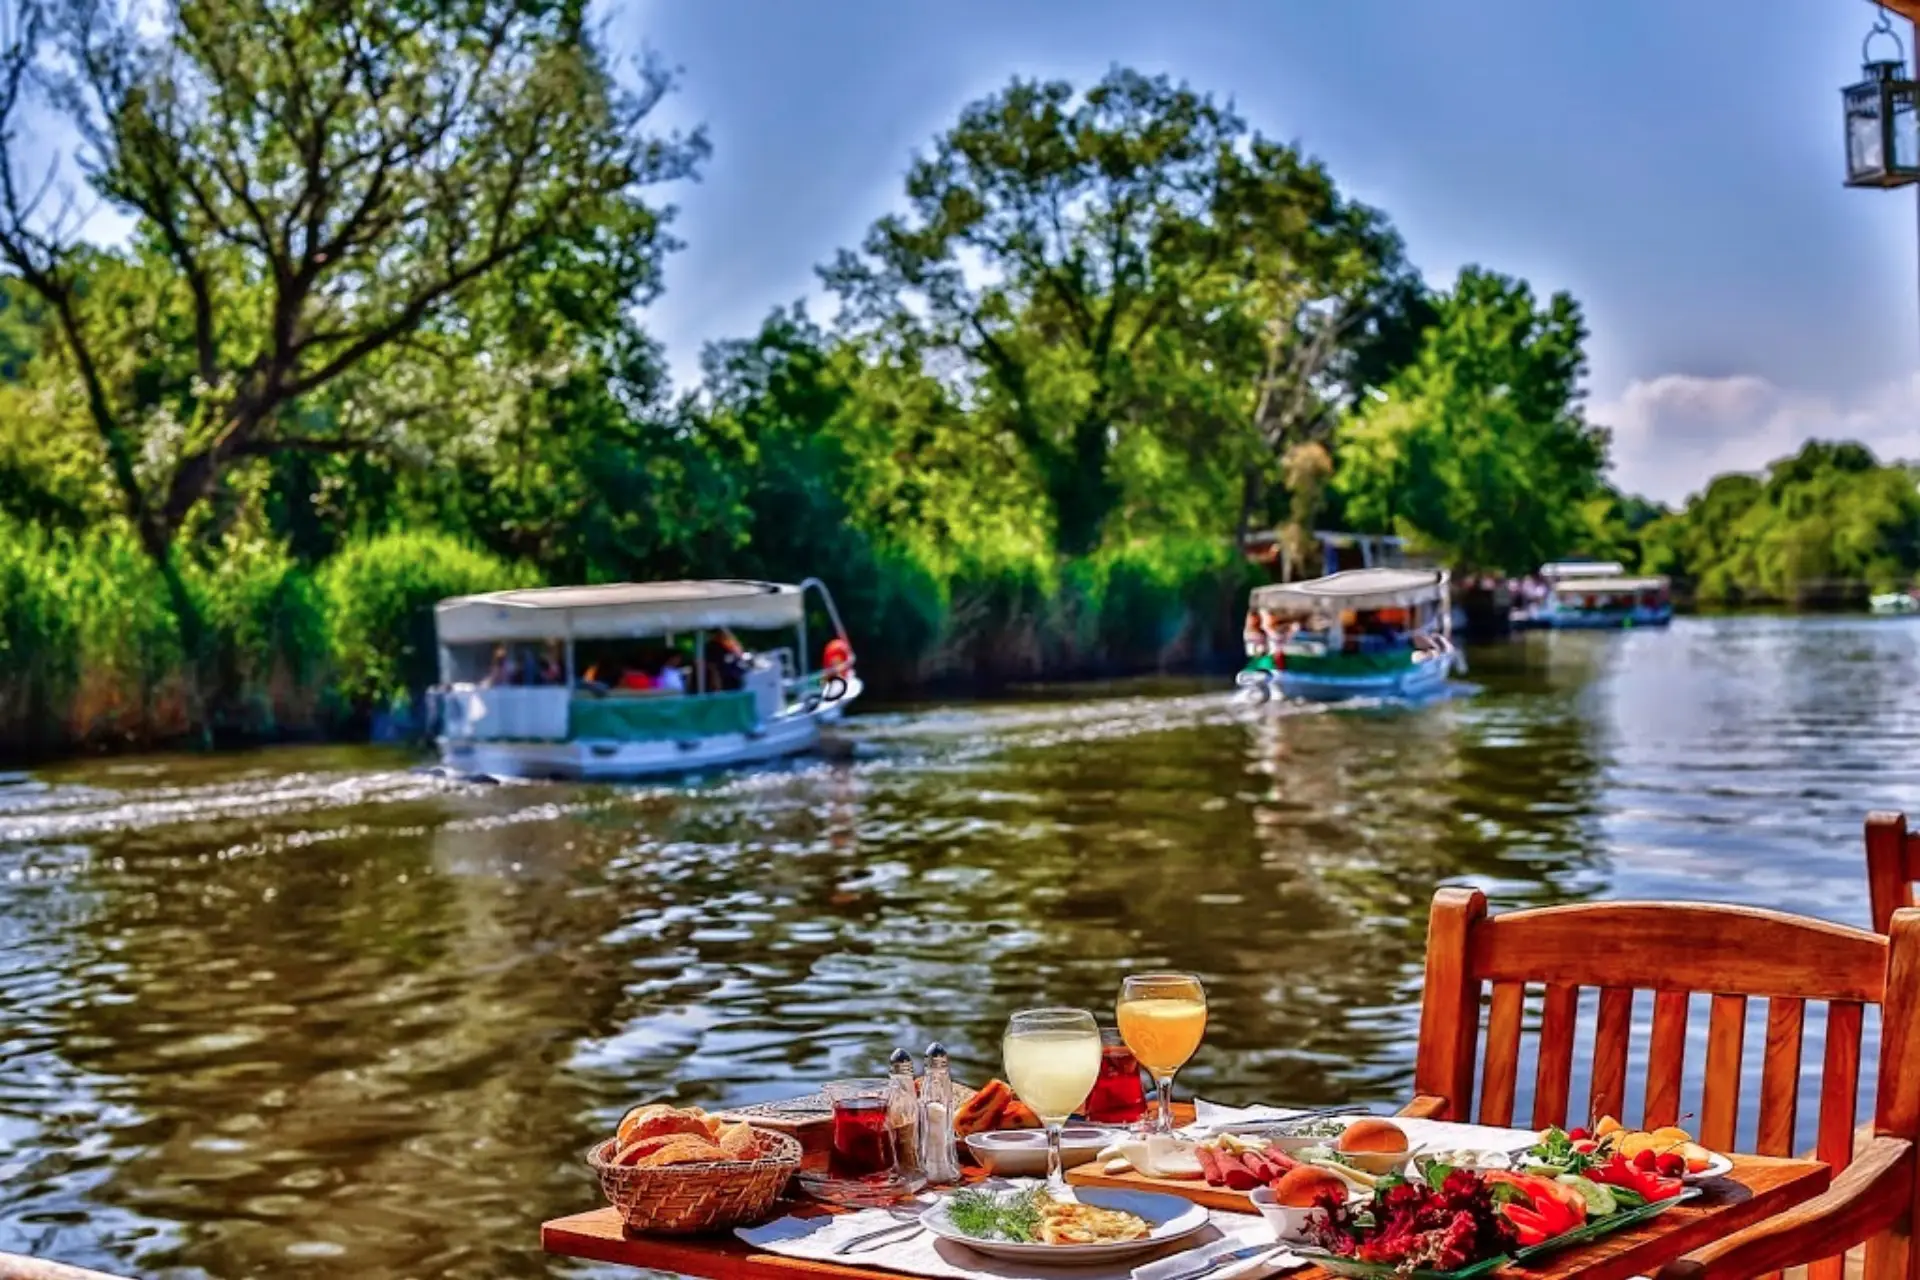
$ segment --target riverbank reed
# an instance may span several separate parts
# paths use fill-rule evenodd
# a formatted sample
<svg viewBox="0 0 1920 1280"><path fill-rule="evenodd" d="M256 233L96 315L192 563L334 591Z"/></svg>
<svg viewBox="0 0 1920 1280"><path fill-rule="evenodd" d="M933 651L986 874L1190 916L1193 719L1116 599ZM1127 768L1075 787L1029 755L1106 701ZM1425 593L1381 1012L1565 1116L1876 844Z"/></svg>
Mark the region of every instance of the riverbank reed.
<svg viewBox="0 0 1920 1280"><path fill-rule="evenodd" d="M434 678L433 603L448 596L538 584L539 572L435 531L395 532L354 540L318 566L302 565L270 539L230 537L180 567L204 634L203 651L189 663L162 578L128 529L116 526L79 533L0 524L0 756L16 760L189 741L238 742L361 734L371 713L404 706ZM1227 547L1162 540L1121 545L1070 561L960 566L943 579L908 555L876 555L820 569L839 599L865 670L880 693L991 687L1013 682L1208 667L1231 662L1251 568Z"/></svg>

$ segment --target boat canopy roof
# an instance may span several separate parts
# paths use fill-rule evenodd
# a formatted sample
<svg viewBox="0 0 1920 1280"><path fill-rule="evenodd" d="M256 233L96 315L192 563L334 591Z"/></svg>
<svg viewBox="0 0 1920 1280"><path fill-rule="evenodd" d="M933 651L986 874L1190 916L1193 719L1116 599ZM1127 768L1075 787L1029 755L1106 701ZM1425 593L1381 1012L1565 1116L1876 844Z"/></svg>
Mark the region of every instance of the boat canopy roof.
<svg viewBox="0 0 1920 1280"><path fill-rule="evenodd" d="M1344 571L1309 581L1266 585L1253 590L1249 607L1285 614L1311 614L1333 608L1364 610L1403 607L1440 600L1449 578L1445 570L1393 568L1375 568Z"/></svg>
<svg viewBox="0 0 1920 1280"><path fill-rule="evenodd" d="M1572 594L1587 594L1624 593L1663 589L1669 587L1669 580L1664 574L1639 577L1583 577L1557 582L1554 589Z"/></svg>
<svg viewBox="0 0 1920 1280"><path fill-rule="evenodd" d="M1539 571L1540 576L1545 579L1592 578L1617 577L1625 573L1624 565L1616 561L1568 561L1548 563L1542 566Z"/></svg>
<svg viewBox="0 0 1920 1280"><path fill-rule="evenodd" d="M550 639L617 639L714 628L773 629L799 625L803 615L802 591L798 586L745 580L711 580L554 587L505 591L446 599L436 605L435 621L441 644Z"/></svg>

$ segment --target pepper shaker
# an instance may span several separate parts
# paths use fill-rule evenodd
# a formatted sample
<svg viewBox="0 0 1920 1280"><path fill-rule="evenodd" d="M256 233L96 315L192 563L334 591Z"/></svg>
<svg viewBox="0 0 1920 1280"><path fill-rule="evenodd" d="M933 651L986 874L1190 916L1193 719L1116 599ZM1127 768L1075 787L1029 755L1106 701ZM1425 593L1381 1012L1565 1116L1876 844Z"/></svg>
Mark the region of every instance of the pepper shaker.
<svg viewBox="0 0 1920 1280"><path fill-rule="evenodd" d="M949 1056L943 1044L935 1041L926 1051L921 1106L923 1120L921 1152L923 1170L932 1185L949 1185L961 1180L954 1128L954 1089L950 1073Z"/></svg>

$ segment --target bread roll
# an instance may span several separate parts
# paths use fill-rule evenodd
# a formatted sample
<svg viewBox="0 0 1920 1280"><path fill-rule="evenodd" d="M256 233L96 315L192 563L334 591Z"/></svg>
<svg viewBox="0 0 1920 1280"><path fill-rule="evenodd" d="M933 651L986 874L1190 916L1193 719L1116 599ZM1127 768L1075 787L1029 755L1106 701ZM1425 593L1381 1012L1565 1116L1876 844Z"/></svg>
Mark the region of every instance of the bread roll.
<svg viewBox="0 0 1920 1280"><path fill-rule="evenodd" d="M621 1120L616 1137L623 1148L630 1143L657 1136L683 1134L711 1140L712 1136L705 1113L697 1109L681 1109L662 1104L650 1104L634 1108Z"/></svg>
<svg viewBox="0 0 1920 1280"><path fill-rule="evenodd" d="M729 1125L723 1125L718 1136L718 1146L728 1159L739 1161L755 1159L759 1143L751 1125L745 1122Z"/></svg>
<svg viewBox="0 0 1920 1280"><path fill-rule="evenodd" d="M1349 1125L1338 1140L1337 1149L1342 1152L1396 1154L1408 1151L1408 1143L1405 1133L1399 1127L1384 1119L1366 1118Z"/></svg>
<svg viewBox="0 0 1920 1280"><path fill-rule="evenodd" d="M683 1164L723 1162L728 1158L723 1150L704 1138L682 1135L669 1139L661 1148L637 1160L637 1167L652 1168Z"/></svg>

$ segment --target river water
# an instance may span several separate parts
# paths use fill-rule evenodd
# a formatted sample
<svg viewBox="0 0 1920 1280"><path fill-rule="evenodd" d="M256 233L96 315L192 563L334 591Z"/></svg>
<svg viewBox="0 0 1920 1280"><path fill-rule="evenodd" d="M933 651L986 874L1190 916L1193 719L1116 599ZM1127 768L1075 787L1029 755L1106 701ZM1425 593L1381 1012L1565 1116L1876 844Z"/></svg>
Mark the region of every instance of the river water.
<svg viewBox="0 0 1920 1280"><path fill-rule="evenodd" d="M661 1097L710 1104L792 1096L825 1079L876 1067L894 1045L946 1040L965 1079L992 1075L1007 1012L1044 1001L1107 1009L1124 971L1169 965L1203 974L1213 1007L1207 1042L1182 1081L1223 1100L1390 1101L1408 1092L1427 900L1443 881L1482 885L1500 907L1612 896L1735 900L1866 922L1859 823L1869 807L1920 807L1920 626L1905 621L1684 618L1667 633L1535 635L1471 653L1476 693L1412 712L1245 709L1213 683L1079 687L997 702L878 711L855 718L856 757L655 787L459 786L416 771L417 756L364 748L310 748L72 763L0 791L0 1247L143 1276L487 1277L591 1274L538 1255L538 1222L599 1203L581 1154L633 1102Z"/></svg>

